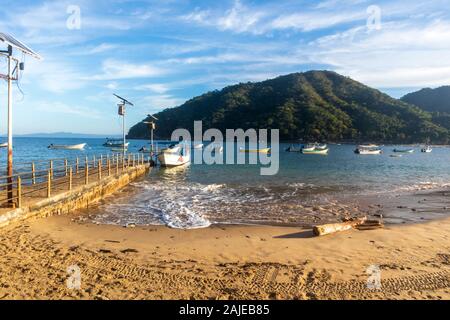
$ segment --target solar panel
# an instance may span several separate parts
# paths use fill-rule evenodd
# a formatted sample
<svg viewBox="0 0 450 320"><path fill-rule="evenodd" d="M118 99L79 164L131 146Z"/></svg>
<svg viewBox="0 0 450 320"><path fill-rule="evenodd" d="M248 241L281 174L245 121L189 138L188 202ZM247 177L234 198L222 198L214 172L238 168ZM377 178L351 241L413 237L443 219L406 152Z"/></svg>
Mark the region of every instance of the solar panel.
<svg viewBox="0 0 450 320"><path fill-rule="evenodd" d="M134 104L125 99L121 97L116 94L112 94L121 100L125 103L129 105L134 106Z"/></svg>
<svg viewBox="0 0 450 320"><path fill-rule="evenodd" d="M40 55L36 53L28 47L21 42L10 35L0 32L0 40L13 47L25 53L38 59L41 59Z"/></svg>

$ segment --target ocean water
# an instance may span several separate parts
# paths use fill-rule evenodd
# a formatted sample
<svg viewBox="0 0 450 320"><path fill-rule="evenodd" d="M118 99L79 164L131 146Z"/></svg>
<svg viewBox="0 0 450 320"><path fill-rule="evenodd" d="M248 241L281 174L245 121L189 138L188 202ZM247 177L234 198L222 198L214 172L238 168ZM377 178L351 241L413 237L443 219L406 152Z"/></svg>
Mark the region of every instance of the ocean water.
<svg viewBox="0 0 450 320"><path fill-rule="evenodd" d="M369 197L376 197L381 200L422 190L442 189L450 185L450 147L436 147L431 154L420 153L420 146L413 147L416 151L398 158L390 157L393 149L400 146L383 146L384 154L377 156L361 156L354 154L352 145L331 145L329 156L315 156L284 152L289 144L282 144L280 148L280 170L276 176L260 176L260 165L216 165L194 164L184 167L168 169L157 168L146 178L135 182L120 195L112 198L101 206L93 219L98 223L110 223L124 225L129 223L142 224L161 224L176 228L203 228L215 223L246 224L309 225L322 221L335 221L338 217L358 215L359 200Z"/></svg>
<svg viewBox="0 0 450 320"><path fill-rule="evenodd" d="M315 156L284 152L289 144L281 144L279 157L280 167L278 174L273 176L260 176L260 165L217 165L195 164L171 169L155 168L148 176L136 181L119 193L102 202L96 210L90 210L89 215L94 222L125 225L131 223L150 225L166 225L176 228L199 228L218 223L309 225L318 221L331 221L338 216L357 214L357 205L351 201L374 195L382 199L421 190L445 189L450 183L450 147L435 147L431 154L420 153L420 146L413 147L416 151L412 154L406 154L399 158L390 157L393 149L400 146L385 146L383 155L376 156L360 156L353 153L354 145L331 145L329 156ZM30 161L63 158L72 158L106 154L111 151L102 145L105 139L15 138L14 143L14 160L16 170L26 169ZM87 142L85 151L63 150L51 150L46 147L50 144L74 144ZM129 152L136 152L143 146L148 146L148 141L130 140ZM4 171L6 163L6 149L0 149L0 169Z"/></svg>

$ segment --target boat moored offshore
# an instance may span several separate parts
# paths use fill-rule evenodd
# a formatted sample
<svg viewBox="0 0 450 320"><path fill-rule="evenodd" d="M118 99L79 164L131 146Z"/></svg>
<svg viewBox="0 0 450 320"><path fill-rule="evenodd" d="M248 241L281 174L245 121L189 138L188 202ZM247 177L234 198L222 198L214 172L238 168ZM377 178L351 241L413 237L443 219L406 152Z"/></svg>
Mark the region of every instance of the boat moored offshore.
<svg viewBox="0 0 450 320"><path fill-rule="evenodd" d="M82 150L85 148L86 144L87 143L80 143L82 144L68 145L57 145L51 144L47 147L50 149L56 149L73 150Z"/></svg>

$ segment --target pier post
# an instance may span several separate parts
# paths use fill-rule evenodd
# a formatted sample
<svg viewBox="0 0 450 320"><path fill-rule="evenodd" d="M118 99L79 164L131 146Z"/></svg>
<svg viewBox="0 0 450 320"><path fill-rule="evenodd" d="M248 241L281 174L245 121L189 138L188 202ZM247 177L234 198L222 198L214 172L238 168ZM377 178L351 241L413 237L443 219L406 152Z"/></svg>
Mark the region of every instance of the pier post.
<svg viewBox="0 0 450 320"><path fill-rule="evenodd" d="M50 198L51 196L51 187L52 173L50 169L48 170L47 181L47 198Z"/></svg>
<svg viewBox="0 0 450 320"><path fill-rule="evenodd" d="M72 165L69 169L69 191L72 190L73 176L73 174Z"/></svg>
<svg viewBox="0 0 450 320"><path fill-rule="evenodd" d="M111 161L108 157L107 161L108 171L108 176L112 175L111 174Z"/></svg>
<svg viewBox="0 0 450 320"><path fill-rule="evenodd" d="M17 207L20 208L21 208L22 204L22 181L20 176L18 176L17 179Z"/></svg>
<svg viewBox="0 0 450 320"><path fill-rule="evenodd" d="M79 159L77 156L76 160L75 173L76 174L78 174L79 170Z"/></svg>
<svg viewBox="0 0 450 320"><path fill-rule="evenodd" d="M68 163L67 159L64 159L65 172L65 176L69 175L68 174Z"/></svg>
<svg viewBox="0 0 450 320"><path fill-rule="evenodd" d="M96 166L96 158L94 154L93 159L93 168L97 167Z"/></svg>
<svg viewBox="0 0 450 320"><path fill-rule="evenodd" d="M36 178L35 169L35 165L33 161L31 165L32 173L32 184L35 185L36 183Z"/></svg>
<svg viewBox="0 0 450 320"><path fill-rule="evenodd" d="M116 158L116 173L118 176L119 170L119 155L117 155Z"/></svg>
<svg viewBox="0 0 450 320"><path fill-rule="evenodd" d="M85 184L87 185L89 182L89 162L87 157L86 156L85 169Z"/></svg>
<svg viewBox="0 0 450 320"><path fill-rule="evenodd" d="M125 167L125 158L123 154L122 156L122 173L124 171Z"/></svg>
<svg viewBox="0 0 450 320"><path fill-rule="evenodd" d="M98 160L98 180L100 181L102 177L102 165L101 160Z"/></svg>
<svg viewBox="0 0 450 320"><path fill-rule="evenodd" d="M132 166L135 167L135 155L133 152L132 157Z"/></svg>
<svg viewBox="0 0 450 320"><path fill-rule="evenodd" d="M50 168L49 168L51 176L53 177L53 160L50 160Z"/></svg>

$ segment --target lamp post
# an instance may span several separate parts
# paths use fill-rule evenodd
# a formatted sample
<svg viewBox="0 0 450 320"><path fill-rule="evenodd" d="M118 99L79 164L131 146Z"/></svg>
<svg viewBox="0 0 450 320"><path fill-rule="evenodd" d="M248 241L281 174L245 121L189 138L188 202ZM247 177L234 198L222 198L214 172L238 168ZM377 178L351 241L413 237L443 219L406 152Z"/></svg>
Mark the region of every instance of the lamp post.
<svg viewBox="0 0 450 320"><path fill-rule="evenodd" d="M156 124L153 120L151 121L143 121L144 124L147 124L150 130L150 146L151 144L150 151L150 158L153 159L154 151L154 131L156 128ZM151 118L155 120L159 120L156 117L150 114L149 113L148 118Z"/></svg>
<svg viewBox="0 0 450 320"><path fill-rule="evenodd" d="M28 47L10 35L0 32L0 41L1 41L7 44L7 50L1 50L0 55L6 56L7 60L8 71L7 75L0 75L1 77L6 79L8 84L8 99L7 126L8 144L7 167L7 182L8 180L7 191L8 201L11 206L13 203L13 160L13 150L12 119L13 115L12 104L12 82L18 80L20 72L24 70L24 63L19 61L17 58L13 57L13 48L14 48L37 59L42 59L39 55L34 52Z"/></svg>
<svg viewBox="0 0 450 320"><path fill-rule="evenodd" d="M115 94L112 94L117 98L121 100L121 101L118 105L118 113L121 117L122 115L122 127L123 141L122 145L123 157L125 158L127 148L126 147L126 142L125 123L125 105L135 106L134 105L134 104L123 98Z"/></svg>

